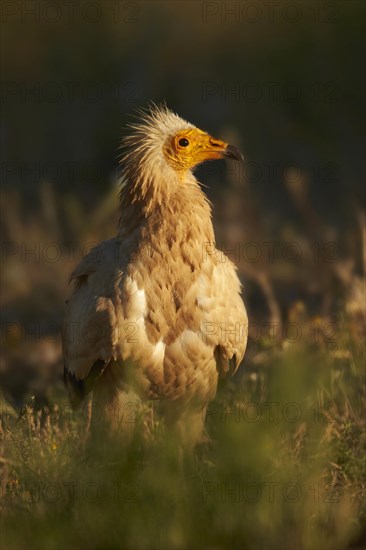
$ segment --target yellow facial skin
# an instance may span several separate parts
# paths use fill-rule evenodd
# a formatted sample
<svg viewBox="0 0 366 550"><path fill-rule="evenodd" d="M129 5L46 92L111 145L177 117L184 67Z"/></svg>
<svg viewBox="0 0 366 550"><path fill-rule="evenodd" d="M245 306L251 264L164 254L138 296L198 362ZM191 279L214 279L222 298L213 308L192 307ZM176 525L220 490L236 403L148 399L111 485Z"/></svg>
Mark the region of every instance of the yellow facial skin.
<svg viewBox="0 0 366 550"><path fill-rule="evenodd" d="M243 160L243 156L235 147L213 137L199 129L195 128L182 131L178 133L165 144L164 153L167 160L174 169L179 172L184 172L207 160L218 159L225 157L233 158L237 160Z"/></svg>

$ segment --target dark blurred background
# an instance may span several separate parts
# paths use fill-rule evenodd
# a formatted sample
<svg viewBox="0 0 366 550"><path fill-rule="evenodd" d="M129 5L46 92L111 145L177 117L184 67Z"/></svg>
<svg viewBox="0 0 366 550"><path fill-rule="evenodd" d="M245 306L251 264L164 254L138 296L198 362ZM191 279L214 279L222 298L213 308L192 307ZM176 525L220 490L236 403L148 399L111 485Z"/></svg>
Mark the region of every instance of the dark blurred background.
<svg viewBox="0 0 366 550"><path fill-rule="evenodd" d="M365 3L361 1L309 2L180 2L122 2L105 0L98 2L2 2L2 114L1 118L2 160L2 377L6 386L6 365L13 364L12 377L28 363L61 365L59 331L68 289L67 280L70 272L91 244L114 235L118 218L118 147L124 126L136 108L163 101L185 119L240 147L246 156L246 165L220 162L204 165L196 171L214 205L214 219L218 245L237 263L244 286L251 321L260 331L260 337L269 338L268 323L276 325L276 340L286 339L288 325L321 322L332 329L333 320L348 315L358 331L364 303L365 240L364 185L364 32ZM26 390L19 389L19 401Z"/></svg>

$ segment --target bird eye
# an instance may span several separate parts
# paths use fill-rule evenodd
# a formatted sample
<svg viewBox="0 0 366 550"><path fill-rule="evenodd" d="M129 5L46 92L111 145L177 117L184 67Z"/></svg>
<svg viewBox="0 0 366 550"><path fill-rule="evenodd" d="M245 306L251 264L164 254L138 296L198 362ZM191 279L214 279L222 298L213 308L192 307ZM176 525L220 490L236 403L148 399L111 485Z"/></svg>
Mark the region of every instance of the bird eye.
<svg viewBox="0 0 366 550"><path fill-rule="evenodd" d="M189 144L189 140L185 138L181 138L180 140L179 138L178 144L182 147L187 147Z"/></svg>

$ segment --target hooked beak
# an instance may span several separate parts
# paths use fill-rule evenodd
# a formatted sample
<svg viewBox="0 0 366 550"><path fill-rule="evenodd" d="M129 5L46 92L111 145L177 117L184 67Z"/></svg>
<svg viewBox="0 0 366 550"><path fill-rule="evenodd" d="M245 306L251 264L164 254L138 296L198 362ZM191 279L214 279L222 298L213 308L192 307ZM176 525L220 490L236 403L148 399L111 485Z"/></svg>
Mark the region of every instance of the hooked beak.
<svg viewBox="0 0 366 550"><path fill-rule="evenodd" d="M224 157L241 161L243 162L244 160L244 156L242 152L236 147L232 145L228 144L227 145L224 151Z"/></svg>
<svg viewBox="0 0 366 550"><path fill-rule="evenodd" d="M226 143L220 140L209 137L207 147L206 146L207 159L211 159L226 158L232 159L244 162L244 157L242 153L235 146Z"/></svg>

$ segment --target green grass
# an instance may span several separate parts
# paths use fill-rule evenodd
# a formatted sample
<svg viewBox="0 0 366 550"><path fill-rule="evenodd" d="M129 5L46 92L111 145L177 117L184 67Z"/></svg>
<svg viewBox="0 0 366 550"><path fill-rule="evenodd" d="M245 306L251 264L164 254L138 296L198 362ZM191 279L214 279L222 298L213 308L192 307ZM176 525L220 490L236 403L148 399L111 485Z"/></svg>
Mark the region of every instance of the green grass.
<svg viewBox="0 0 366 550"><path fill-rule="evenodd" d="M242 372L221 389L215 401L208 406L207 438L196 450L194 458L182 471L177 468L171 443L165 439L164 428L156 419L153 434L147 438L140 424L132 447L128 451L118 442L103 448L103 441L99 442L98 448L83 447L80 436L82 422L64 407L65 395L54 395L59 404L49 415L29 409L20 420L4 402L2 418L2 449L1 454L2 490L1 548L5 550L35 549L154 549L208 548L217 549L344 549L359 537L366 513L364 502L365 476L365 426L362 412L365 406L364 379L364 347L361 339L350 335L344 322L338 344L302 342L270 348L262 343L254 350L250 348Z"/></svg>

